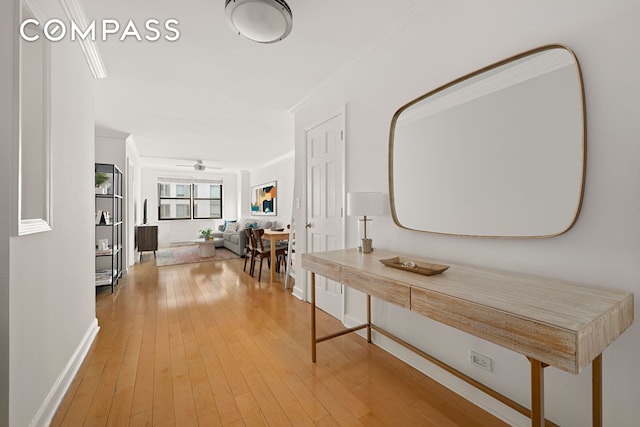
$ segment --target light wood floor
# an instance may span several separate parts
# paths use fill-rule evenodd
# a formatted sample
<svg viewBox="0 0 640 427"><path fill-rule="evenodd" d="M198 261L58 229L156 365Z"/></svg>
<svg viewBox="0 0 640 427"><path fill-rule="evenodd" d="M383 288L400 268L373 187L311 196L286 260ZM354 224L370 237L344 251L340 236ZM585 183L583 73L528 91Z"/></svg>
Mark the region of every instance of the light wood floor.
<svg viewBox="0 0 640 427"><path fill-rule="evenodd" d="M310 362L309 306L282 289L282 283L269 284L266 265L261 284L242 272L242 259L157 268L148 254L143 263L131 268L128 278L121 281L113 295L106 289L98 291L97 315L101 329L79 372L54 418L52 426L244 426L264 425L375 426L505 426L501 422L355 334L319 344L317 364ZM340 326L338 321L319 311L318 326L320 335L337 330Z"/></svg>

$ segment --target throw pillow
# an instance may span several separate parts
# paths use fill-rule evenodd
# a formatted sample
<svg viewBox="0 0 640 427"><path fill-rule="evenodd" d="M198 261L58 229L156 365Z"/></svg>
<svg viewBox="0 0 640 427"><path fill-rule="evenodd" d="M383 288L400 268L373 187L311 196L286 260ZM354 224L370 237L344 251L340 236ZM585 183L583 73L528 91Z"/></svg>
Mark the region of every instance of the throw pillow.
<svg viewBox="0 0 640 427"><path fill-rule="evenodd" d="M238 230L238 224L235 222L230 222L226 224L226 227L225 232L237 232Z"/></svg>
<svg viewBox="0 0 640 427"><path fill-rule="evenodd" d="M227 229L227 225L231 223L236 223L236 220L225 220L222 229L222 230L224 233Z"/></svg>
<svg viewBox="0 0 640 427"><path fill-rule="evenodd" d="M249 229L255 229L259 228L258 226L258 222L253 220L246 220L244 224L244 228Z"/></svg>

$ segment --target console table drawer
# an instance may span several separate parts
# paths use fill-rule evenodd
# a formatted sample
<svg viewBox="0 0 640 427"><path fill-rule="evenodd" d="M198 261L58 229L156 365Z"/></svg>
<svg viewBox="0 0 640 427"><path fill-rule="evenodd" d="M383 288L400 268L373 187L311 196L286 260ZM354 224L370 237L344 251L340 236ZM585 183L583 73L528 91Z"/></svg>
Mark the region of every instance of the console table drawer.
<svg viewBox="0 0 640 427"><path fill-rule="evenodd" d="M521 317L469 301L414 287L411 291L411 311L418 313L440 322L540 361L572 373L578 373L579 369L577 358L577 334L572 331ZM545 343L544 347L540 346L541 340Z"/></svg>
<svg viewBox="0 0 640 427"><path fill-rule="evenodd" d="M372 296L392 303L408 309L411 304L411 287L380 276L359 270L343 267L341 269L341 277L340 282L346 286L356 289Z"/></svg>
<svg viewBox="0 0 640 427"><path fill-rule="evenodd" d="M340 268L337 264L333 264L313 256L313 254L305 254L302 257L302 268L307 270L316 272L317 274L322 276L328 279L336 281L340 281Z"/></svg>

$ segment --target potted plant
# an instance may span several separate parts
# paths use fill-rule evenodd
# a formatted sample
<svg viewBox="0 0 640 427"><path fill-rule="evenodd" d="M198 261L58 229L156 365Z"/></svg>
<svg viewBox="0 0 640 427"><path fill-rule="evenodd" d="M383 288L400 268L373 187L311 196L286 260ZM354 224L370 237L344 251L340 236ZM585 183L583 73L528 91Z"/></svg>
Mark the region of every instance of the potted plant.
<svg viewBox="0 0 640 427"><path fill-rule="evenodd" d="M199 230L200 236L205 240L210 240L212 237L213 230L210 228L208 228L204 230Z"/></svg>
<svg viewBox="0 0 640 427"><path fill-rule="evenodd" d="M109 179L109 175L105 173L101 172L96 172L95 175L95 189L96 187L95 193L98 194L106 194L107 190L105 186L102 184L105 184Z"/></svg>

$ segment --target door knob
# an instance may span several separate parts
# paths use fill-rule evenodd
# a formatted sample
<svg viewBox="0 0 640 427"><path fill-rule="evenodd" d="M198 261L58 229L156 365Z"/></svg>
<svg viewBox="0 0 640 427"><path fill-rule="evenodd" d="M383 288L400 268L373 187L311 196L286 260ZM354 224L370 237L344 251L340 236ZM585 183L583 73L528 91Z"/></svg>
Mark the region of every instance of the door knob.
<svg viewBox="0 0 640 427"><path fill-rule="evenodd" d="M312 226L312 224L311 223L307 223L306 226L306 228L311 228Z"/></svg>

